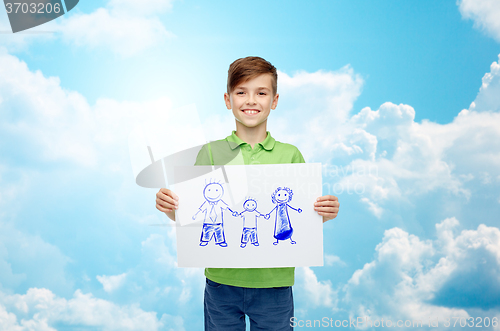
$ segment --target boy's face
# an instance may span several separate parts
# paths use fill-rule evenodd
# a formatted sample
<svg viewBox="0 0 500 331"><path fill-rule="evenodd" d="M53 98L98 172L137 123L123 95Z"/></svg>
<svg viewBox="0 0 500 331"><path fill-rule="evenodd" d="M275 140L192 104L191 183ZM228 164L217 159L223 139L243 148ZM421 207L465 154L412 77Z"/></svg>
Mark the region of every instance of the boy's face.
<svg viewBox="0 0 500 331"><path fill-rule="evenodd" d="M225 93L224 97L227 109L232 109L234 115L237 122L248 128L256 128L262 125L265 125L271 109L275 109L277 105L279 94L273 95L272 84L272 78L271 74L263 74L254 78L242 83L235 87L230 94Z"/></svg>

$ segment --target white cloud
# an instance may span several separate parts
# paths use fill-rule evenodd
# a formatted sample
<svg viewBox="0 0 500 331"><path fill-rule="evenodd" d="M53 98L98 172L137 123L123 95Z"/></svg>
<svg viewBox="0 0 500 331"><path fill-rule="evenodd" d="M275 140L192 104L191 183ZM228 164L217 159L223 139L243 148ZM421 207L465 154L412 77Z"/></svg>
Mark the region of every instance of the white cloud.
<svg viewBox="0 0 500 331"><path fill-rule="evenodd" d="M317 307L321 306L330 308L334 309L337 304L337 292L332 288L332 284L329 280L323 281L318 281L317 277L312 269L308 267L298 268L296 269L300 283L303 283L301 287L304 291L307 297L309 304L313 307Z"/></svg>
<svg viewBox="0 0 500 331"><path fill-rule="evenodd" d="M94 297L91 293L85 294L78 290L74 294L72 298L68 300L57 296L49 290L44 288L30 288L25 295L16 294L12 295L0 293L0 321L9 327L7 330L25 331L30 330L55 330L54 325L62 325L76 327L91 327L106 331L117 330L184 330L182 318L165 314L158 320L155 312L148 312L141 309L137 304L120 306L105 300ZM22 316L19 322L16 315Z"/></svg>
<svg viewBox="0 0 500 331"><path fill-rule="evenodd" d="M84 167L102 167L104 159L108 170L123 169L123 162L129 162L129 157L116 147L128 139L128 135L142 113L146 112L168 113L171 108L170 99L162 98L143 103L121 102L109 99L98 99L95 105L90 106L85 98L77 92L65 90L61 87L59 77L46 77L39 71L33 72L29 70L26 64L15 57L5 53L0 53L0 101L0 139L14 142L6 152L28 156L29 160L42 162L69 161Z"/></svg>
<svg viewBox="0 0 500 331"><path fill-rule="evenodd" d="M490 66L490 72L485 74L482 79L482 84L478 94L474 102L470 106L469 110L480 111L500 111L500 54L498 62L493 62Z"/></svg>
<svg viewBox="0 0 500 331"><path fill-rule="evenodd" d="M346 263L340 259L340 257L333 255L325 254L324 257L325 263L327 266L331 266L335 265L346 266Z"/></svg>
<svg viewBox="0 0 500 331"><path fill-rule="evenodd" d="M495 39L500 42L500 3L495 0L458 0L459 9L463 17L467 19L473 19L475 28L479 28L484 30Z"/></svg>
<svg viewBox="0 0 500 331"><path fill-rule="evenodd" d="M27 32L20 32L13 35L3 35L0 41L0 46L6 46L11 51L24 51L31 42L45 42L56 39L59 35L65 42L80 47L86 47L92 49L100 48L115 52L123 56L130 56L135 55L147 49L158 46L175 37L173 33L167 30L159 16L172 8L173 0L145 0L141 1L125 0L110 0L104 8L99 8L89 14L78 12L78 7L57 20L46 23L39 27L32 28ZM0 30L11 31L9 20L5 11L0 11Z"/></svg>
<svg viewBox="0 0 500 331"><path fill-rule="evenodd" d="M368 209L379 219L381 218L384 210L376 203L365 197L363 197L359 200L362 202L368 205Z"/></svg>
<svg viewBox="0 0 500 331"><path fill-rule="evenodd" d="M280 84L282 99L290 102L278 106L286 108L286 116L276 112L277 138L297 145L307 160L325 163L325 181L330 195L357 194L360 200L376 217L381 218L389 201L405 201L411 205L410 197L438 190L449 192L466 200L471 196L471 185L487 185L491 179L500 176L500 146L491 142L500 141L500 89L500 65L495 61L491 66L491 71L485 75L478 95L469 110L462 110L450 123L440 124L426 120L415 122L415 111L411 106L402 104L384 103L376 111L367 107L351 116L352 104L361 90L362 80L348 67L333 73L299 73L292 77L280 73ZM299 101L298 95L307 97L304 102ZM318 115L311 117L310 108Z"/></svg>
<svg viewBox="0 0 500 331"><path fill-rule="evenodd" d="M55 22L48 22L40 26L13 34L7 14L6 10L1 9L0 12L0 31L8 33L1 33L0 44L0 54L2 51L2 47L6 47L12 52L16 52L25 51L31 43L46 43L56 39L54 34L55 28Z"/></svg>
<svg viewBox="0 0 500 331"><path fill-rule="evenodd" d="M175 253L170 252L170 248L165 245L166 238L164 236L157 234L151 234L148 238L141 243L142 247L142 252L145 257L149 260L151 264L157 264L163 270L171 269L176 267L176 258Z"/></svg>
<svg viewBox="0 0 500 331"><path fill-rule="evenodd" d="M475 230L465 230L456 235L459 222L454 218L449 218L436 225L438 239L425 241L398 228L387 230L381 243L377 245L375 259L354 273L343 289L342 305L348 310L351 317L362 316L369 316L372 320L381 318L395 320L425 320L438 316L441 321L451 317L466 317L478 314L498 316L500 304L497 299L500 295L500 286L498 282L500 275L500 232L498 228L481 225Z"/></svg>
<svg viewBox="0 0 500 331"><path fill-rule="evenodd" d="M117 199L136 200L137 196L132 193L131 187L135 187L132 174L126 164L130 162L126 143L131 129L148 112L160 114L160 118L168 117L171 103L165 98L142 103L120 102L109 99L98 99L95 105L89 105L84 97L75 92L64 90L57 78L47 78L40 72L30 72L25 63L4 52L0 57L0 140L14 143L2 145L2 155L18 155L29 156L29 162L24 163L18 170L12 160L0 166L0 253L0 287L15 291L18 286L48 287L57 293L67 293L74 290L73 284L66 280L65 267L69 260L56 247L45 242L42 238L24 233L4 222L9 217L15 217L17 208L24 208L23 192L32 189L33 175L45 170L39 166L46 164L62 164L64 168L89 174L95 171L113 174L122 173L126 185L106 194ZM127 274L107 276L100 274L97 278L103 285L105 291L113 293L121 287L120 296L129 296L134 300L158 305L160 298L165 302L161 304L162 309L170 309L171 302L181 303L184 308L198 307L198 301L192 299L202 292L204 273L199 269L177 269L175 251L175 229L171 227L167 236L152 234L142 242L142 257L138 265L127 268ZM124 210L123 201L119 200L116 207L121 216L141 222L148 217L148 223L159 223L160 214L151 210L154 215L140 215L135 211ZM169 321L170 325L181 325L178 317L164 315L160 321ZM34 319L27 319L16 313L18 326L22 327L22 318L34 324ZM97 275L86 276L85 286L94 286L87 281Z"/></svg>
<svg viewBox="0 0 500 331"><path fill-rule="evenodd" d="M11 224L0 218L0 291L3 288L16 289L28 283L37 286L48 286L62 292L69 291L72 287L72 282L67 279L66 266L72 260L61 252L59 248L45 241L39 236L26 233L19 231Z"/></svg>
<svg viewBox="0 0 500 331"><path fill-rule="evenodd" d="M163 98L143 103L121 102L108 99L100 99L92 106L79 94L62 88L58 78L47 78L40 72L31 72L25 63L6 53L1 53L0 59L0 140L11 142L2 146L2 156L21 155L27 159L19 169L15 159L8 159L0 167L0 255L0 290L14 291L27 286L46 287L57 293L72 293L75 287L65 269L70 260L55 246L46 242L44 238L19 231L6 220L17 218L18 209L27 208L23 193L32 189L37 176L45 175L43 165L49 163L63 165L64 169L89 174L95 171L113 174L122 173L124 181L135 187L132 174L126 164L130 162L126 143L130 130L145 112L168 113L171 108L170 100ZM201 270L176 270L175 265L175 253L172 245L166 246L164 236L153 234L142 242L143 257L138 265L128 269L127 274L106 276L101 274L97 277L106 292L116 291L126 283L126 288L120 292L120 296L130 296L134 302L145 302L158 305L159 298L164 299L161 310L169 309L171 302L182 301L184 307L191 307L194 289L201 293L203 275ZM96 325L100 329L126 330L127 326L112 321L107 324L102 320L98 322L65 320L65 315L72 315L68 307L57 316L48 315L49 309L29 317L13 310L0 301L8 310L0 310L0 319L11 324L13 330L49 330L57 323ZM91 297L90 302L104 304L122 311L125 323L133 329L155 330L154 325L163 326L162 330L183 330L182 317L164 314L159 321L152 318L150 323L132 315L142 313L131 306L127 313L123 308ZM108 191L109 196L128 199L138 199L128 186L116 188L117 194ZM128 219L142 219L135 210L133 215L127 215L123 205L116 207ZM127 322L127 314L140 322ZM172 230L169 234L168 242L172 243ZM142 316L151 317L156 313L148 313ZM165 284L169 284L170 290L165 289ZM156 218L161 216L152 210ZM64 302L58 299L55 303Z"/></svg>
<svg viewBox="0 0 500 331"><path fill-rule="evenodd" d="M158 15L172 8L172 0L149 0L140 2L129 0L111 0L105 8L100 8L89 14L77 13L61 19L57 29L62 35L63 40L80 47L99 48L104 48L125 56L134 55L144 50L158 45L173 37L173 33L166 30Z"/></svg>
<svg viewBox="0 0 500 331"><path fill-rule="evenodd" d="M104 275L101 276L97 275L96 278L103 286L103 288L106 292L110 293L121 287L122 287L125 282L127 274L123 273L124 274L108 276Z"/></svg>
<svg viewBox="0 0 500 331"><path fill-rule="evenodd" d="M84 98L79 93L62 91L59 79L55 77L45 78L40 71L31 72L25 63L20 61L16 57L6 54L0 54L0 96L4 102L0 103L2 120L0 125L3 139L10 135L10 140L16 141L17 148L32 148L22 151L24 155L40 155L46 160L62 158L77 159L81 162L87 164L95 163L96 159L95 151L89 143L89 137L93 128L90 117L90 109ZM77 123L81 125L71 125L71 130L66 127L72 123Z"/></svg>
<svg viewBox="0 0 500 331"><path fill-rule="evenodd" d="M314 157L320 160L319 155L331 154L332 146L336 139L346 133L342 128L349 115L355 100L360 94L363 83L363 79L348 65L337 71L329 72L319 71L312 73L298 72L291 76L282 72L278 73L278 82L280 97L278 108L271 114L274 118L270 123L270 130L278 140L302 146L302 152L306 158ZM298 124L300 124L300 130L291 129Z"/></svg>

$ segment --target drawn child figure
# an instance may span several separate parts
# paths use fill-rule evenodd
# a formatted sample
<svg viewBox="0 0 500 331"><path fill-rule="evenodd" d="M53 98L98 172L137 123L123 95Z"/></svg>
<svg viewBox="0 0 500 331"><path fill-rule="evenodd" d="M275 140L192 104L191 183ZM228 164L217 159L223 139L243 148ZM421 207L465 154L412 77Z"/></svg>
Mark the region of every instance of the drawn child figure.
<svg viewBox="0 0 500 331"><path fill-rule="evenodd" d="M291 189L286 187L278 187L272 195L272 202L277 205L265 216L269 216L276 208L275 228L274 233L274 237L277 241L272 244L277 245L279 242L279 240L285 240L290 239L291 244L295 244L297 243L291 239L293 231L288 213L288 207L300 213L303 211L300 208L296 209L287 204L291 201L293 193Z"/></svg>
<svg viewBox="0 0 500 331"><path fill-rule="evenodd" d="M256 210L257 206L257 202L253 199L249 198L243 203L244 211L239 214L243 219L243 230L241 239L241 243L240 247L245 248L249 240L255 246L259 246L258 238L257 233L257 217L264 217L266 220L269 219L269 215L265 215Z"/></svg>
<svg viewBox="0 0 500 331"><path fill-rule="evenodd" d="M233 213L233 216L239 216L237 212L231 210L227 204L221 199L224 192L222 185L219 183L209 183L205 188L203 193L206 200L200 207L196 214L191 218L196 219L199 212L206 212L199 246L206 246L211 241L212 237L215 237L215 243L222 247L227 247L227 244L225 240L223 224L223 212L226 208Z"/></svg>

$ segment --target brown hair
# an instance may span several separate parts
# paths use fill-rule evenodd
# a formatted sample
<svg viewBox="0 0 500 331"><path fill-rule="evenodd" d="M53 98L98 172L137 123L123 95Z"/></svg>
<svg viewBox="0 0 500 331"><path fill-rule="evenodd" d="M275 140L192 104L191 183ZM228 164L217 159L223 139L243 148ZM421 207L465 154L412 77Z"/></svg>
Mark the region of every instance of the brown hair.
<svg viewBox="0 0 500 331"><path fill-rule="evenodd" d="M260 57L250 57L241 58L234 61L230 66L228 71L227 92L230 93L234 88L240 84L256 77L262 74L271 74L272 82L273 95L276 95L277 91L277 69L269 62Z"/></svg>

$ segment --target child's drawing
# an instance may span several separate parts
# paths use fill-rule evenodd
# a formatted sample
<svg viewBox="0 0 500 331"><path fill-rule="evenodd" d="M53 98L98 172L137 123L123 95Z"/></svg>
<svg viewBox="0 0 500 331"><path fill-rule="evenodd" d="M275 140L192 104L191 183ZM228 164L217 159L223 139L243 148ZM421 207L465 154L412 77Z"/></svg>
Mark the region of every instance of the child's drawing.
<svg viewBox="0 0 500 331"><path fill-rule="evenodd" d="M272 195L272 202L277 205L265 216L269 216L276 208L276 213L274 237L277 240L272 244L277 245L279 242L279 240L285 240L290 239L290 244L297 244L292 239L293 230L288 213L288 207L300 213L303 211L300 208L296 209L287 204L291 201L293 193L291 189L286 187L278 187Z"/></svg>
<svg viewBox="0 0 500 331"><path fill-rule="evenodd" d="M251 244L255 246L259 246L258 238L257 233L257 217L264 217L266 220L269 219L269 215L265 215L256 210L257 206L256 200L249 198L242 204L245 210L239 214L243 219L243 228L240 247L243 248L245 247L250 239Z"/></svg>
<svg viewBox="0 0 500 331"><path fill-rule="evenodd" d="M237 212L231 210L227 204L221 199L224 193L224 189L220 183L214 182L206 185L204 189L203 194L206 200L199 208L196 214L191 218L196 219L199 212L205 212L205 216L199 246L206 246L211 241L213 236L215 239L215 244L216 244L222 247L227 247L227 244L225 240L223 224L223 213L224 209L227 209L233 213L233 216L239 216Z"/></svg>

